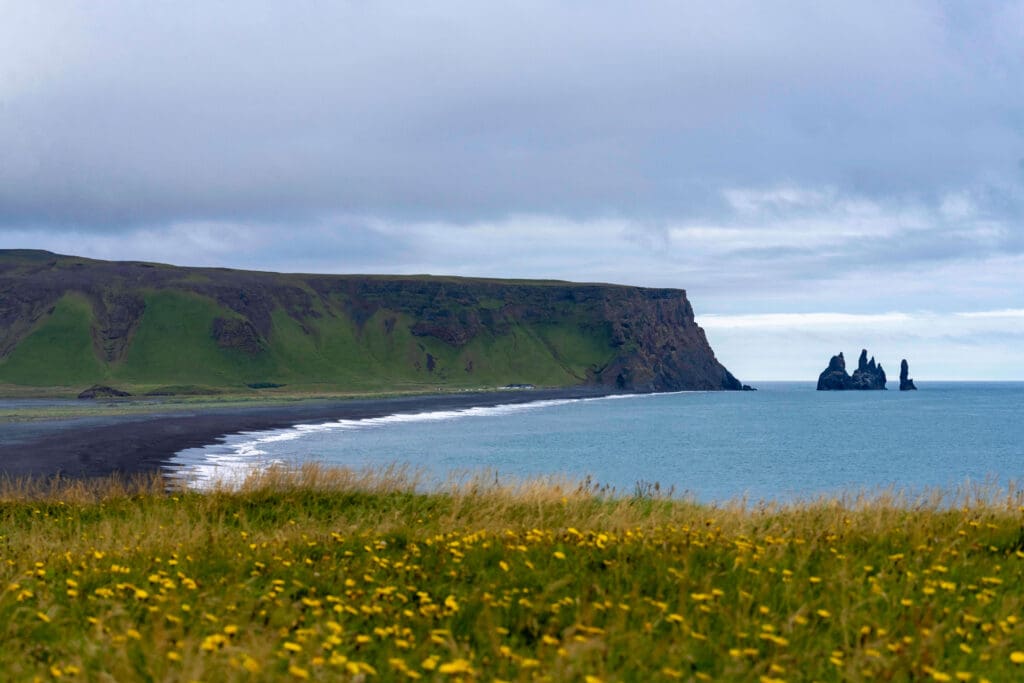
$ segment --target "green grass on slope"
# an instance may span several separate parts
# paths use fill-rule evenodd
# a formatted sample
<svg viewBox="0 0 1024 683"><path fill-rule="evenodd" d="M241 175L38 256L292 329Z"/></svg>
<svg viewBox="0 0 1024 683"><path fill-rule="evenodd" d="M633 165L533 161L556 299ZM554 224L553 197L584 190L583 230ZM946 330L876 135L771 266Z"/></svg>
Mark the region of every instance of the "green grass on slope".
<svg viewBox="0 0 1024 683"><path fill-rule="evenodd" d="M578 326L551 324L538 331L527 325L513 325L507 334L495 335L484 329L465 346L456 348L435 338L413 336L409 330L414 321L405 315L383 310L372 315L359 330L342 313L305 321L314 334L307 334L296 321L281 311L274 313L274 329L268 353L274 360L275 375L265 379L286 382L328 382L358 389L370 389L412 385L460 387L496 386L513 382L526 382L541 385L564 385L578 383L586 374L587 367L602 365L612 353L608 340L599 335L587 335Z"/></svg>
<svg viewBox="0 0 1024 683"><path fill-rule="evenodd" d="M221 386L261 380L275 370L272 360L264 354L249 355L239 350L220 348L211 335L214 318L232 315L211 300L194 294L165 290L146 295L146 307L125 359L113 372L118 381L140 384L191 384Z"/></svg>
<svg viewBox="0 0 1024 683"><path fill-rule="evenodd" d="M89 385L103 380L106 374L106 367L97 357L94 350L91 329L94 317L89 302L79 295L66 295L58 301L52 313L41 322L37 328L22 341L6 359L0 361L0 383L46 386Z"/></svg>
<svg viewBox="0 0 1024 683"><path fill-rule="evenodd" d="M1011 490L960 507L881 498L856 501L820 501L784 507L705 506L654 497L613 498L570 486L539 483L506 488L480 481L425 495L400 476L306 469L297 474L271 472L237 492L164 494L160 481L138 494L111 482L99 496L85 483L43 484L43 493L0 487L0 666L4 680L223 681L335 680L356 681L732 681L747 683L794 681L1018 681L1024 677L1024 557L1021 547L1021 496Z"/></svg>
<svg viewBox="0 0 1024 683"><path fill-rule="evenodd" d="M413 335L409 329L416 321L408 315L382 309L358 328L338 304L329 309L319 306L319 316L297 321L280 308L272 314L272 328L263 351L254 354L219 346L211 334L215 318L236 315L205 296L174 290L160 290L145 294L145 309L123 360L108 366L95 355L92 340L93 313L86 299L71 295L62 299L52 314L0 364L0 383L46 386L76 386L102 382L140 392L162 386L241 387L254 382L271 382L312 389L318 387L358 391L492 387L512 383L529 383L544 386L564 386L584 382L589 370L605 365L614 353L606 329L588 327L569 315L564 321L535 324L511 322L498 334L484 327L466 345L455 347L434 337Z"/></svg>

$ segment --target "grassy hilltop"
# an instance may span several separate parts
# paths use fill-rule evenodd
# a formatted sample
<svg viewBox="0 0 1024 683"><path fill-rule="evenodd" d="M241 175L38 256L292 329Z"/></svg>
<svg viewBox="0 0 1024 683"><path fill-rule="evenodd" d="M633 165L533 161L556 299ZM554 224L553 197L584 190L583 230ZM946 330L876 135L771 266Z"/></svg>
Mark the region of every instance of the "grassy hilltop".
<svg viewBox="0 0 1024 683"><path fill-rule="evenodd" d="M786 507L709 507L643 495L616 497L584 487L531 484L503 488L478 482L430 494L415 494L411 481L393 472L374 475L309 468L299 473L270 472L234 492L163 492L158 481L140 490L110 482L34 488L6 486L0 493L0 661L5 680L230 681L295 680L408 681L743 681L1013 681L1024 676L1024 565L1021 495L1013 492L952 506L879 497L851 502L823 501Z"/></svg>
<svg viewBox="0 0 1024 683"><path fill-rule="evenodd" d="M288 391L365 391L492 387L513 383L547 386L600 385L630 390L735 389L740 385L714 357L683 291L539 281L512 281L420 276L319 276L176 267L151 263L97 261L36 251L0 250L0 384L11 390L62 386L68 392L98 383L142 393L174 394L275 389L273 385L288 385Z"/></svg>

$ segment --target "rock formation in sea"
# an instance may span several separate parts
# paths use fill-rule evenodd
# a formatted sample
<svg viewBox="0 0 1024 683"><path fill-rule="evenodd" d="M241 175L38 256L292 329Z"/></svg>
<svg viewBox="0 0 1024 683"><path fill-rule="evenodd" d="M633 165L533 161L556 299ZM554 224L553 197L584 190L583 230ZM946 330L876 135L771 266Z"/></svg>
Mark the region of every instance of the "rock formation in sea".
<svg viewBox="0 0 1024 683"><path fill-rule="evenodd" d="M885 372L881 364L877 364L873 356L868 360L866 348L861 353L858 362L858 369L854 371L852 378L853 388L864 390L884 390L887 380Z"/></svg>
<svg viewBox="0 0 1024 683"><path fill-rule="evenodd" d="M817 390L838 390L853 389L851 376L846 371L844 355L841 351L839 354L831 358L828 366L819 376Z"/></svg>
<svg viewBox="0 0 1024 683"><path fill-rule="evenodd" d="M903 359L901 362L899 391L918 390L914 383L913 379L909 377L909 368L907 360Z"/></svg>
<svg viewBox="0 0 1024 683"><path fill-rule="evenodd" d="M887 380L885 372L881 364L877 364L873 356L869 361L866 349L861 352L858 362L858 367L851 377L846 371L845 359L842 352L830 359L829 366L819 375L817 390L884 390Z"/></svg>

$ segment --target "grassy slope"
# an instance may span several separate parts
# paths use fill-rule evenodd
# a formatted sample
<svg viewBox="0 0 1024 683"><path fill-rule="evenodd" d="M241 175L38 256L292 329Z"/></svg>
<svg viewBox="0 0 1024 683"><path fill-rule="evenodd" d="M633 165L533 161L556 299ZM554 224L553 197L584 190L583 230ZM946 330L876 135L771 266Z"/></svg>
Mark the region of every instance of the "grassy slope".
<svg viewBox="0 0 1024 683"><path fill-rule="evenodd" d="M37 327L7 358L0 361L0 382L48 386L87 385L104 378L108 371L94 353L91 332L93 313L90 304L82 297L68 294L58 302L49 316L43 319Z"/></svg>
<svg viewBox="0 0 1024 683"><path fill-rule="evenodd" d="M1024 581L1020 497L951 509L882 499L847 505L823 502L787 508L713 508L650 498L612 499L570 487L532 484L511 490L472 486L432 495L415 494L402 478L309 469L296 479L274 474L239 493L161 493L158 484L143 494L118 493L112 485L97 501L81 482L62 492L30 496L19 490L0 492L0 664L8 681L67 676L92 680L291 680L310 679L425 680L728 680L732 681L1019 680L1024 670Z"/></svg>
<svg viewBox="0 0 1024 683"><path fill-rule="evenodd" d="M214 302L199 296L172 291L152 292L146 298L146 309L123 364L113 369L113 375L119 382L136 385L155 384L206 384L214 386L238 382L267 368L264 359L255 360L236 350L219 349L210 332L214 319L223 313Z"/></svg>
<svg viewBox="0 0 1024 683"><path fill-rule="evenodd" d="M400 315L391 333L385 333L384 320L393 313L380 310L359 329L339 307L319 310L320 317L304 321L307 330L282 310L275 311L268 349L252 356L239 350L220 348L210 334L214 318L235 316L204 296L166 289L146 294L146 309L123 361L108 365L96 356L92 342L93 313L87 301L74 295L65 296L37 328L8 358L0 362L0 384L43 386L87 386L93 383L108 383L140 392L166 385L242 389L251 382L287 383L289 390L378 391L382 390L487 387L515 382L557 386L579 383L590 368L602 366L612 355L607 330L592 331L568 317L564 322L533 326L517 324L504 335L480 334L463 348L455 348L431 337L415 337L409 332L410 318ZM433 356L435 368L429 371L427 354Z"/></svg>

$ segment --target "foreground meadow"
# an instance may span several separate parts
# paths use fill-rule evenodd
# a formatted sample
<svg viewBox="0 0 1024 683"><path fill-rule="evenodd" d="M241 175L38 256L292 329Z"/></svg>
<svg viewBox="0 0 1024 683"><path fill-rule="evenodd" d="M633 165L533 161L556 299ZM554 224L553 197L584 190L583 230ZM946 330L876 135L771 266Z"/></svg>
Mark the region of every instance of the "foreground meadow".
<svg viewBox="0 0 1024 683"><path fill-rule="evenodd" d="M166 493L161 482L10 483L0 493L0 661L4 680L191 681L306 680L623 681L654 680L806 681L872 680L1007 681L1024 678L1024 534L1020 495L1012 491L950 501L907 501L888 496L783 506L705 506L648 495L617 497L588 488L534 483L508 487L470 483L432 494L415 494L411 480L397 472L366 474L309 468L296 473L270 472L234 491Z"/></svg>

